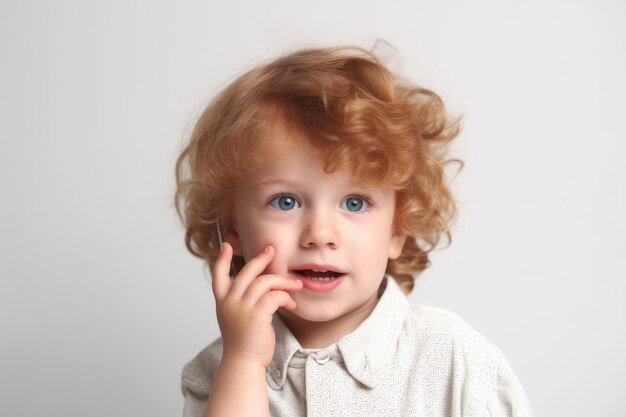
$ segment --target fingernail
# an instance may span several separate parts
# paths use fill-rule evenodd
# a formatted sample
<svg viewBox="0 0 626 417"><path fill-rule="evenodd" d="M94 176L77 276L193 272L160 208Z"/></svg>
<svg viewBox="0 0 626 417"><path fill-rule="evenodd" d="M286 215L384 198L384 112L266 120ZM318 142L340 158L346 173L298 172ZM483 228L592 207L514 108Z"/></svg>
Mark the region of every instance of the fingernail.
<svg viewBox="0 0 626 417"><path fill-rule="evenodd" d="M224 248L224 244L223 242L220 246L219 255L221 256L223 253Z"/></svg>
<svg viewBox="0 0 626 417"><path fill-rule="evenodd" d="M264 252L267 253L270 251L270 247L269 245L265 247Z"/></svg>

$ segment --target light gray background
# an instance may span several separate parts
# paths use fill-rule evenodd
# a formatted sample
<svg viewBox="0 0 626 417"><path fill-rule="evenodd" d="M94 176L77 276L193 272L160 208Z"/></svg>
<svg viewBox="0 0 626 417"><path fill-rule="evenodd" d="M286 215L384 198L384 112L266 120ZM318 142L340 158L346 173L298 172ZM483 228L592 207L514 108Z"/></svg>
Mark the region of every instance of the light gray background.
<svg viewBox="0 0 626 417"><path fill-rule="evenodd" d="M0 1L0 115L0 416L175 416L181 414L180 372L183 364L219 335L212 296L201 262L185 251L181 226L172 207L174 161L199 112L214 93L253 64L287 50L305 46L353 43L369 47L378 36L397 46L399 71L441 94L454 113L464 113L464 129L453 150L467 165L454 184L461 211L450 247L432 255L433 265L421 277L410 301L451 309L503 350L526 389L537 416L618 416L624 411L626 265L622 252L626 247L625 143L626 3L619 1L474 2L427 1L396 2L393 7L372 1L269 2L54 1Z"/></svg>

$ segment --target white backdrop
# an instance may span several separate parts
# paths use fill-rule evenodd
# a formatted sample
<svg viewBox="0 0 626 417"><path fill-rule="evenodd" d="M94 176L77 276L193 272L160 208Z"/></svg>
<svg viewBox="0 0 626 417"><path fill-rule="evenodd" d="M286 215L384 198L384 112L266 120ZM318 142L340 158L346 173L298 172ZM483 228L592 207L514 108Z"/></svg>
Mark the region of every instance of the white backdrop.
<svg viewBox="0 0 626 417"><path fill-rule="evenodd" d="M619 1L401 1L392 7L376 1L257 2L0 1L0 199L0 416L181 416L180 372L184 363L219 335L210 286L206 283L202 263L185 251L182 228L172 207L174 161L200 111L214 93L258 61L298 47L350 43L368 47L382 37L397 47L403 74L441 94L453 112L464 114L464 129L453 150L467 165L454 184L461 212L453 231L453 246L433 254L433 266L422 275L410 301L452 309L503 351L526 389L537 416L616 416L624 413L626 264L622 251L626 248L625 191L626 3Z"/></svg>

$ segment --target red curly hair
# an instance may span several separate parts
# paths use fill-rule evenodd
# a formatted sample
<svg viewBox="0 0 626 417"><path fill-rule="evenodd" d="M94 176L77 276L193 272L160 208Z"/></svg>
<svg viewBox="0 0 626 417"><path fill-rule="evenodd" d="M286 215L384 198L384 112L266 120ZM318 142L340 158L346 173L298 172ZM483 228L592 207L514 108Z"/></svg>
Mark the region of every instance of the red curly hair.
<svg viewBox="0 0 626 417"><path fill-rule="evenodd" d="M392 275L407 295L413 288L416 277L430 265L429 254L437 245L443 233L451 241L449 226L458 214L444 171L445 164L454 161L464 165L457 159L446 159L448 143L459 133L459 119L450 119L439 96L431 91L417 86L391 72L374 53L358 47L348 46L298 50L255 68L241 76L217 95L200 116L188 142L177 159L175 204L178 214L186 228L185 242L189 252L213 264L219 250L216 222L226 231L231 227L232 198L239 180L253 173L263 154L259 151L273 125L283 123L303 134L324 159L326 173L348 165L363 185L390 184L396 192L395 227L409 236L399 257L389 260L386 272ZM240 265L245 261L240 257L234 261Z"/></svg>

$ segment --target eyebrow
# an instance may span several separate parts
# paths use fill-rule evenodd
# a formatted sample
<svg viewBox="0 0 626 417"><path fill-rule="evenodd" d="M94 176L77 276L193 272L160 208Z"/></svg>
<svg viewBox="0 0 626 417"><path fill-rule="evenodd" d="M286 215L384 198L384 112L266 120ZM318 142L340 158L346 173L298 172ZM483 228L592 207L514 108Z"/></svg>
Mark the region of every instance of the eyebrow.
<svg viewBox="0 0 626 417"><path fill-rule="evenodd" d="M264 186L277 185L296 186L300 183L293 181L291 181L283 179L269 179L264 181L258 182L257 181L256 186L260 187Z"/></svg>
<svg viewBox="0 0 626 417"><path fill-rule="evenodd" d="M284 179L278 178L271 178L254 184L257 187L266 187L274 185L280 185L288 187L297 187L300 183L297 181L292 181ZM379 189L375 187L370 189L364 188L357 185L347 187L353 189L357 192L362 192L374 195Z"/></svg>

